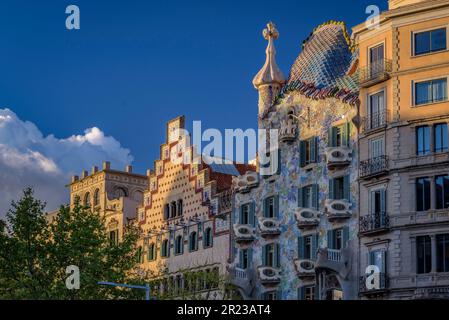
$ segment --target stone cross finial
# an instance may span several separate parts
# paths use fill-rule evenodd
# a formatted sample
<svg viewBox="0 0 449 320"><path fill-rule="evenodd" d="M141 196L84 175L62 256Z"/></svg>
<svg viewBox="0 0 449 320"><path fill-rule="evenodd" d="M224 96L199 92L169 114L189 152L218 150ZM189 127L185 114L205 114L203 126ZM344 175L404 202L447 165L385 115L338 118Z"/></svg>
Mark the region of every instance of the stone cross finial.
<svg viewBox="0 0 449 320"><path fill-rule="evenodd" d="M279 33L274 23L270 21L267 25L267 29L266 27L263 31L263 35L266 40L272 39L275 40L279 37Z"/></svg>

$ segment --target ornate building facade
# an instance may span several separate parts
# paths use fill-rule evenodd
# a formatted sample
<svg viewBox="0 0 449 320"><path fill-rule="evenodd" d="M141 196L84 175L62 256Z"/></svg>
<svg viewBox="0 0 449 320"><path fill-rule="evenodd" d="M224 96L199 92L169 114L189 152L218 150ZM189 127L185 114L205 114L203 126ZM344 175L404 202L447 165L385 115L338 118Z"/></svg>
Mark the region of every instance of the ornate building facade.
<svg viewBox="0 0 449 320"><path fill-rule="evenodd" d="M243 297L261 299L351 299L357 296L356 279L357 262L354 255L358 250L357 127L352 121L356 121L358 101L357 81L355 73L357 56L343 23L330 22L317 27L303 45L303 50L293 65L287 82L275 62L275 51L273 42L279 35L273 24L269 23L263 35L268 41L266 64L252 81L259 94L259 127L263 129L279 129L279 149L267 148L270 152L263 158L274 160L273 154L279 155L280 160L275 174L266 177L254 171L235 180L236 196L233 218L235 238L234 261L230 269L234 275L234 283L238 286Z"/></svg>
<svg viewBox="0 0 449 320"><path fill-rule="evenodd" d="M449 158L448 139L449 105L447 91L449 68L448 38L449 2L436 0L390 0L388 11L381 14L378 28L371 28L364 24L354 27L353 33L360 51L360 116L362 120L359 143L360 147L360 297L364 299L379 298L388 299L449 298L449 177L448 164ZM365 270L368 265L376 265L381 273L379 285L374 288L367 288Z"/></svg>

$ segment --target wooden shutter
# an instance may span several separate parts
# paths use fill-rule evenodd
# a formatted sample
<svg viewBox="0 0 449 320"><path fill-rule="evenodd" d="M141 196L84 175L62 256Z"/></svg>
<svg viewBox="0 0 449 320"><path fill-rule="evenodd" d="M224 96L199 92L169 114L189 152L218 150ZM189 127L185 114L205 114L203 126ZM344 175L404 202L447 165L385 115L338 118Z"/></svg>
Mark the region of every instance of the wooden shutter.
<svg viewBox="0 0 449 320"><path fill-rule="evenodd" d="M304 188L299 188L298 191L298 207L300 208L304 208Z"/></svg>
<svg viewBox="0 0 449 320"><path fill-rule="evenodd" d="M327 233L327 237L328 247L329 249L333 249L334 247L334 241L333 234L334 234L333 230L328 230Z"/></svg>
<svg viewBox="0 0 449 320"><path fill-rule="evenodd" d="M305 254L304 241L304 237L300 236L302 237L298 237L298 259L304 259Z"/></svg>
<svg viewBox="0 0 449 320"><path fill-rule="evenodd" d="M316 234L312 236L312 260L315 260L317 257L318 244L319 238L319 234Z"/></svg>
<svg viewBox="0 0 449 320"><path fill-rule="evenodd" d="M266 266L266 259L267 249L266 245L262 247L262 266Z"/></svg>
<svg viewBox="0 0 449 320"><path fill-rule="evenodd" d="M309 139L310 153L310 162L312 163L316 163L317 161L317 137L313 137Z"/></svg>
<svg viewBox="0 0 449 320"><path fill-rule="evenodd" d="M253 261L253 250L254 249L250 248L246 250L248 250L248 268L250 268L253 264L252 259Z"/></svg>
<svg viewBox="0 0 449 320"><path fill-rule="evenodd" d="M305 159L306 151L306 142L304 141L300 141L300 167L304 167L306 164L306 157Z"/></svg>
<svg viewBox="0 0 449 320"><path fill-rule="evenodd" d="M350 201L350 177L349 175L345 175L343 179L343 195L346 200Z"/></svg>
<svg viewBox="0 0 449 320"><path fill-rule="evenodd" d="M312 187L312 200L313 208L317 210L319 210L319 186L318 184L314 184Z"/></svg>
<svg viewBox="0 0 449 320"><path fill-rule="evenodd" d="M275 245L275 263L275 267L280 268L281 266L281 251L280 244L278 243L276 244Z"/></svg>
<svg viewBox="0 0 449 320"><path fill-rule="evenodd" d="M333 179L329 179L329 199L334 199L334 181Z"/></svg>
<svg viewBox="0 0 449 320"><path fill-rule="evenodd" d="M253 202L251 203L250 204L249 216L249 220L250 226L251 224L254 228L256 222L254 221L256 220L255 213L255 203Z"/></svg>
<svg viewBox="0 0 449 320"><path fill-rule="evenodd" d="M348 246L349 238L349 228L350 227L347 226L343 227L343 248L346 248Z"/></svg>
<svg viewBox="0 0 449 320"><path fill-rule="evenodd" d="M275 218L279 218L280 217L279 206L279 197L277 194L274 198L274 216Z"/></svg>

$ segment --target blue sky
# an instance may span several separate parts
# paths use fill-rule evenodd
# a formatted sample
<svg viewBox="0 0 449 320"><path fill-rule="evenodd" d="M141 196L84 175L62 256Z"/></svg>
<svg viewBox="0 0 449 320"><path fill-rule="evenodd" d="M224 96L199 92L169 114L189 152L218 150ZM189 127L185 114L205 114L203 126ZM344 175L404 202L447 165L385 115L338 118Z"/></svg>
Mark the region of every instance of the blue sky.
<svg viewBox="0 0 449 320"><path fill-rule="evenodd" d="M248 128L257 126L257 94L250 81L264 63L266 42L260 34L268 20L276 22L281 38L276 42L278 63L287 77L291 65L300 51L301 43L317 25L328 20L343 20L351 27L367 19L365 8L371 4L379 5L382 10L386 9L387 0L257 1L161 1L129 0L125 1L87 0L58 1L44 0L1 0L0 5L0 108L9 107L20 119L31 121L46 135L52 134L58 137L68 137L74 134L82 134L86 128L98 127L107 135L112 136L132 152L136 169L141 172L152 166L164 137L165 121L184 113L190 126L192 120L203 120L203 127L221 128ZM81 31L69 31L65 29L65 7L70 4L77 4L81 12Z"/></svg>

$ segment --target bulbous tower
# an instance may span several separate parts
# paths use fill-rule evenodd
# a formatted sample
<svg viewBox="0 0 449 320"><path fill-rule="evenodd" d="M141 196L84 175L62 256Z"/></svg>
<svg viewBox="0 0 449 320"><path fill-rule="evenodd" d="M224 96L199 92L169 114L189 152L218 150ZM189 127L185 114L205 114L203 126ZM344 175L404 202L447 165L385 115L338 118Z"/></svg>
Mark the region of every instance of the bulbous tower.
<svg viewBox="0 0 449 320"><path fill-rule="evenodd" d="M266 62L262 68L253 79L253 84L259 93L259 117L263 115L270 107L274 99L286 81L284 76L277 64L275 58L276 52L274 42L279 36L279 33L273 23L269 22L263 32L263 37L269 42L266 51Z"/></svg>

